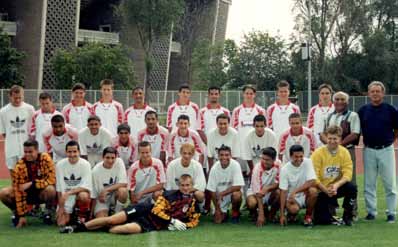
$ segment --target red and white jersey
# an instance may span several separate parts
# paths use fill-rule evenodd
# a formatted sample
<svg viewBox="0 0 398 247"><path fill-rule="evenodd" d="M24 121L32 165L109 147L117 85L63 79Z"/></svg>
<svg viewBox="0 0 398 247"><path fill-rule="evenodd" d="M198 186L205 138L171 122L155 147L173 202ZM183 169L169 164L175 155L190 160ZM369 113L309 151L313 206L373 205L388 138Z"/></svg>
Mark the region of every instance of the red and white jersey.
<svg viewBox="0 0 398 247"><path fill-rule="evenodd" d="M159 126L154 134L150 134L146 128L138 132L138 143L144 141L148 141L151 145L152 157L159 159L160 157L161 152L166 152L167 150L168 138L169 134L168 130L161 126Z"/></svg>
<svg viewBox="0 0 398 247"><path fill-rule="evenodd" d="M295 113L300 113L300 110L298 106L290 102L286 105L280 105L277 100L274 104L270 105L267 109L267 123L268 127L272 129L275 133L277 138L279 139L282 134L285 131L290 128L289 123L289 118L290 114Z"/></svg>
<svg viewBox="0 0 398 247"><path fill-rule="evenodd" d="M93 107L90 103L86 102L81 106L77 106L75 105L73 99L72 102L68 104L63 108L62 113L64 115L66 123L70 124L72 126L79 131L85 127L87 126L87 120L89 116L93 114Z"/></svg>
<svg viewBox="0 0 398 247"><path fill-rule="evenodd" d="M256 115L265 115L265 109L256 104L252 104L251 106L246 106L245 104L241 104L241 105L235 108L232 113L232 117L231 121L232 127L236 129L238 131L240 143L240 148L241 152L245 149L244 145L244 141L247 135L252 128L253 130L253 120Z"/></svg>
<svg viewBox="0 0 398 247"><path fill-rule="evenodd" d="M112 146L118 151L118 155L123 161L125 165L126 169L127 169L138 159L137 150L137 146L135 140L132 136L130 136L129 141L127 145L123 145L120 143L119 136L114 137L114 138L112 142Z"/></svg>
<svg viewBox="0 0 398 247"><path fill-rule="evenodd" d="M251 181L250 188L249 190L255 194L261 191L261 189L265 186L269 186L276 183L279 183L279 178L281 163L278 159L274 163L272 168L268 170L266 170L266 165L261 162L258 163L254 165Z"/></svg>
<svg viewBox="0 0 398 247"><path fill-rule="evenodd" d="M307 126L310 130L311 128L315 134L318 134L323 132L325 128L327 120L330 114L334 112L334 106L331 102L328 106L323 106L320 104L313 106L310 111L308 115Z"/></svg>
<svg viewBox="0 0 398 247"><path fill-rule="evenodd" d="M290 128L284 132L281 136L279 144L279 154L283 154L283 164L291 160L290 159L289 150L291 146L295 145L299 145L303 146L304 150L304 156L308 158L310 157L311 153L315 150L316 144L316 140L314 135L312 131L306 127L302 127L300 134L296 136L293 136Z"/></svg>
<svg viewBox="0 0 398 247"><path fill-rule="evenodd" d="M138 160L132 165L128 171L128 189L135 194L154 186L158 184L165 183L166 181L166 177L164 169L162 162L158 159L152 158L149 166L145 167L141 164L140 160ZM141 201L151 197L152 195L147 193Z"/></svg>
<svg viewBox="0 0 398 247"><path fill-rule="evenodd" d="M225 108L220 105L219 104L217 108L211 108L210 104L209 104L201 109L200 108L199 115L199 127L198 129L203 131L207 136L211 130L217 127L217 123L216 120L217 116L222 115L220 114L225 114L230 117L230 113L229 110Z"/></svg>
<svg viewBox="0 0 398 247"><path fill-rule="evenodd" d="M45 145L46 150L45 151L53 154L53 158L54 162L56 162L64 158L66 158L66 152L65 148L67 143L72 140L78 141L78 131L69 125L65 125L64 135L58 136L54 135L52 128L47 129L43 134L43 141Z"/></svg>
<svg viewBox="0 0 398 247"><path fill-rule="evenodd" d="M188 102L188 104L186 105L182 105L177 101L168 107L167 118L167 128L172 128L173 131L178 127L176 126L177 120L180 115L186 115L189 117L190 121L190 128L194 130L197 130L199 126L199 120L198 122L199 114L199 106L196 104L192 102Z"/></svg>
<svg viewBox="0 0 398 247"><path fill-rule="evenodd" d="M137 138L137 135L139 131L145 128L146 128L145 120L145 116L146 112L151 111L155 111L154 109L146 104L145 104L143 108L138 108L134 105L133 105L126 110L124 114L124 122L125 122L130 126L131 130L131 135L135 138Z"/></svg>
<svg viewBox="0 0 398 247"><path fill-rule="evenodd" d="M45 113L40 109L33 114L31 127L30 128L30 136L35 136L36 141L39 143L39 152L44 152L45 150L44 142L42 137L44 132L48 129L51 128L51 118L55 115L62 115L60 112L55 109L54 108L52 112Z"/></svg>
<svg viewBox="0 0 398 247"><path fill-rule="evenodd" d="M117 136L117 128L119 124L123 123L123 106L118 102L114 100L113 100L109 103L105 103L101 100L94 104L93 109L93 113L98 116L101 120L102 127L106 128L113 136Z"/></svg>
<svg viewBox="0 0 398 247"><path fill-rule="evenodd" d="M193 144L195 147L195 152L194 159L197 160L199 159L199 155L204 154L204 145L199 135L196 131L189 129L188 131L188 135L186 136L182 136L180 135L178 130L174 132L171 133L169 137L168 150L168 156L172 158L173 159L179 158L180 156L180 148L182 144L189 143Z"/></svg>

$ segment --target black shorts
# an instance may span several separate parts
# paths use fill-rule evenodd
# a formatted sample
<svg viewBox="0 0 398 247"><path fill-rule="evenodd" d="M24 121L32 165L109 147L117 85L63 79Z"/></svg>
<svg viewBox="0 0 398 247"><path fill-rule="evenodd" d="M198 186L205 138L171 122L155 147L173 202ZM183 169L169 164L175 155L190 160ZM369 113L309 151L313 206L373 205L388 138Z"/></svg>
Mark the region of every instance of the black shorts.
<svg viewBox="0 0 398 247"><path fill-rule="evenodd" d="M43 191L40 189L35 188L33 185L28 189L26 190L27 196L26 198L27 204L31 205L35 205L43 203L44 202L40 200L40 193Z"/></svg>
<svg viewBox="0 0 398 247"><path fill-rule="evenodd" d="M136 223L141 226L142 232L147 232L151 231L156 230L156 228L148 217L148 216L151 212L153 206L152 204L144 203L140 203L142 204L131 205L124 209L127 219L127 223Z"/></svg>

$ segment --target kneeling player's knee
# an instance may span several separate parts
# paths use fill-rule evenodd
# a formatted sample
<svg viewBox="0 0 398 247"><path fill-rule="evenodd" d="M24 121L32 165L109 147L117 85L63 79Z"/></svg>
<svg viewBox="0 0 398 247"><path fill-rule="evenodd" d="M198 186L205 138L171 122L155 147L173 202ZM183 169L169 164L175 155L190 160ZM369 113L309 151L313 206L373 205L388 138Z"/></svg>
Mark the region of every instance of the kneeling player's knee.
<svg viewBox="0 0 398 247"><path fill-rule="evenodd" d="M117 200L123 203L125 203L127 200L128 196L128 192L127 188L123 187L122 187L118 189L116 193Z"/></svg>
<svg viewBox="0 0 398 247"><path fill-rule="evenodd" d="M246 201L246 205L248 209L252 209L256 208L257 204L257 198L253 195L251 195L247 197Z"/></svg>
<svg viewBox="0 0 398 247"><path fill-rule="evenodd" d="M232 201L235 202L240 202L242 199L242 195L241 191L236 191L232 193Z"/></svg>
<svg viewBox="0 0 398 247"><path fill-rule="evenodd" d="M85 203L89 203L91 202L90 195L89 193L85 192L80 192L79 194L78 192L77 199L78 201L85 204Z"/></svg>
<svg viewBox="0 0 398 247"><path fill-rule="evenodd" d="M291 214L295 215L298 214L298 213L300 209L299 205L298 205L295 203L288 203L286 209L287 207L287 211Z"/></svg>
<svg viewBox="0 0 398 247"><path fill-rule="evenodd" d="M204 201L205 197L205 196L204 192L200 191L195 191L194 194L195 199L200 203Z"/></svg>
<svg viewBox="0 0 398 247"><path fill-rule="evenodd" d="M44 193L46 200L53 199L56 197L56 190L54 186L52 185L47 186L44 190Z"/></svg>
<svg viewBox="0 0 398 247"><path fill-rule="evenodd" d="M13 195L13 191L12 187L6 187L0 190L0 200L5 201L3 200L8 200L14 197Z"/></svg>
<svg viewBox="0 0 398 247"><path fill-rule="evenodd" d="M312 198L317 197L318 193L318 192L317 188L313 187L310 187L307 191L307 197Z"/></svg>

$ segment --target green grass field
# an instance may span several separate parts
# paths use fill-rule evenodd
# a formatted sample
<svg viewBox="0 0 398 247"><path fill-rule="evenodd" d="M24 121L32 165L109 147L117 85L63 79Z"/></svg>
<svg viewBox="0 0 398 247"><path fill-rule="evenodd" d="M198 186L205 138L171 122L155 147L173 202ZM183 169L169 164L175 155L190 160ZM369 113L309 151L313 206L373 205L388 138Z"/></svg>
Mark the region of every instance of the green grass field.
<svg viewBox="0 0 398 247"><path fill-rule="evenodd" d="M217 225L211 224L211 217L202 217L200 225L195 229L184 232L169 232L165 231L125 236L113 235L101 232L72 234L59 234L56 226L44 226L39 220L28 218L29 226L21 230L17 230L10 225L10 211L0 204L0 247L13 246L17 247L30 246L63 246L74 247L85 246L89 247L100 246L130 246L160 246L164 247L191 246L243 247L250 246L345 246L396 246L398 242L398 224L389 224L385 223L384 204L384 195L380 182L378 187L379 203L379 214L376 221L367 222L362 219L365 215L362 185L362 177L359 178L360 190L359 198L360 214L360 219L353 227L339 226L316 226L311 229L307 229L300 225L292 225L282 228L278 225L267 225L262 228L257 228L247 219L247 212L245 212L240 225L229 224ZM10 182L0 179L0 188L5 186Z"/></svg>

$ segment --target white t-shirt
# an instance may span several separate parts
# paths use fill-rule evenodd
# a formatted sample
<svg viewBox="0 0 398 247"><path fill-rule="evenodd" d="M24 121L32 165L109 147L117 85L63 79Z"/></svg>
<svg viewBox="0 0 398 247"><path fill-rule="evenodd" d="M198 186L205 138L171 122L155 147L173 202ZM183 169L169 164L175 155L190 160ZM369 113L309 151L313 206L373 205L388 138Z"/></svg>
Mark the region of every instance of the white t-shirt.
<svg viewBox="0 0 398 247"><path fill-rule="evenodd" d="M330 114L334 112L334 106L331 102L328 106L323 106L319 104L312 107L308 115L307 126L308 128L313 130L314 134L318 134L323 132L325 128L327 120Z"/></svg>
<svg viewBox="0 0 398 247"><path fill-rule="evenodd" d="M265 132L264 132L263 136L260 137L256 135L255 129L250 130L244 141L245 150L242 153L242 159L247 160L252 160L254 164L258 163L261 159L262 151L262 149L268 147L273 147L276 151L278 146L278 142L275 134L271 129L267 128L265 128Z"/></svg>
<svg viewBox="0 0 398 247"><path fill-rule="evenodd" d="M94 199L98 197L102 190L109 186L116 184L127 184L127 176L125 167L123 161L118 157L112 167L112 168L108 169L103 166L103 161L96 164L92 171L93 190L91 196Z"/></svg>
<svg viewBox="0 0 398 247"><path fill-rule="evenodd" d="M304 158L302 164L298 167L292 165L290 161L281 168L280 175L279 188L283 190L287 190L289 194L295 189L301 186L306 182L310 180L315 180L316 176L312 162L310 158Z"/></svg>
<svg viewBox="0 0 398 247"><path fill-rule="evenodd" d="M361 133L360 122L360 121L359 117L357 113L351 111L351 112L347 119L346 119L349 123L350 121L350 127L351 133L357 133L357 134ZM328 127L334 125L341 126L341 121L346 118L346 116L347 112L337 113L338 112L333 112L331 115L329 122L327 126Z"/></svg>
<svg viewBox="0 0 398 247"><path fill-rule="evenodd" d="M316 146L316 140L314 135L312 131L306 127L302 127L301 133L297 136L292 136L290 128L283 133L280 139L279 146L279 153L283 155L283 162L284 164L289 161L290 161L290 157L289 150L291 146L296 145L301 145L304 149L304 156L308 158L310 157L311 153L315 150Z"/></svg>
<svg viewBox="0 0 398 247"><path fill-rule="evenodd" d="M192 159L188 167L184 167L181 163L181 158L177 158L169 163L167 169L166 180L166 187L165 185L166 190L179 190L179 180L182 175L186 174L190 175L193 179L194 189L204 192L206 185L206 181L202 166L200 163Z"/></svg>
<svg viewBox="0 0 398 247"><path fill-rule="evenodd" d="M221 135L218 128L211 130L208 134L207 139L208 137L207 152L207 157L212 158L218 160L218 150L222 145L230 147L232 152L232 157L237 158L241 156L238 132L233 128L229 127L226 135Z"/></svg>
<svg viewBox="0 0 398 247"><path fill-rule="evenodd" d="M256 104L250 105L252 106L247 106L243 104L241 104L241 105L235 108L232 113L232 117L231 121L232 127L236 129L238 131L240 142L240 147L241 153L243 149L244 151L244 140L251 129L253 129L253 120L256 115L264 115L265 117L265 109Z"/></svg>
<svg viewBox="0 0 398 247"><path fill-rule="evenodd" d="M60 112L54 109L52 112L47 113L43 113L41 109L39 109L39 110L35 112L32 118L32 123L30 129L30 136L35 136L36 141L39 143L39 152L44 152L45 148L42 136L45 131L49 128L51 128L51 118L55 115L62 115Z"/></svg>
<svg viewBox="0 0 398 247"><path fill-rule="evenodd" d="M180 148L182 144L189 143L193 144L195 147L195 152L194 159L198 160L199 159L199 155L204 154L204 145L200 137L197 132L190 129L188 130L188 134L187 136L183 136L179 135L178 130L170 134L169 138L168 149L168 155L174 159L180 157Z"/></svg>
<svg viewBox="0 0 398 247"><path fill-rule="evenodd" d="M32 117L34 113L34 107L24 102L19 107L15 107L10 103L3 107L0 111L0 133L5 135L5 153L6 159L16 156L19 158L22 158L24 154L23 148L23 144L29 137L29 130L31 123Z"/></svg>
<svg viewBox="0 0 398 247"><path fill-rule="evenodd" d="M228 167L224 169L221 165L219 161L216 162L210 171L207 187L207 190L214 192L221 192L233 186L244 186L245 184L240 165L237 161L231 159Z"/></svg>
<svg viewBox="0 0 398 247"><path fill-rule="evenodd" d="M57 192L63 193L76 188L84 188L92 192L92 181L91 166L89 162L81 158L80 157L78 162L72 165L67 158L66 158L59 161L56 167L56 188Z"/></svg>
<svg viewBox="0 0 398 247"><path fill-rule="evenodd" d="M138 143L142 141L146 141L150 143L151 145L152 157L159 159L160 157L160 153L162 152L166 152L167 150L168 138L169 134L168 130L161 126L158 126L157 130L155 134L149 134L149 133L146 128L138 132Z"/></svg>
<svg viewBox="0 0 398 247"><path fill-rule="evenodd" d="M102 160L102 153L105 148L111 146L112 141L112 137L109 131L102 127L100 127L97 135L92 135L89 128L87 127L79 131L79 137L78 137L80 148L80 155L88 155L88 160L93 168L94 165Z"/></svg>
<svg viewBox="0 0 398 247"><path fill-rule="evenodd" d="M272 129L275 133L279 141L279 139L283 132L289 129L289 116L293 113L300 113L300 110L298 106L294 104L289 102L287 105L281 105L277 102L274 103L267 108L267 123L268 127Z"/></svg>
<svg viewBox="0 0 398 247"><path fill-rule="evenodd" d="M93 111L93 107L90 103L86 102L81 106L76 106L73 101L72 102L68 104L63 108L62 113L63 114L65 118L65 122L71 125L76 129L79 131L85 127L87 126L87 121L90 115L94 114Z"/></svg>
<svg viewBox="0 0 398 247"><path fill-rule="evenodd" d="M193 130L197 130L199 126L198 117L199 119L199 109L198 105L192 102L190 102L186 105L180 105L177 101L168 107L167 118L167 128L172 128L172 131L176 130L177 128L176 124L177 120L180 115L186 115L189 117L190 127Z"/></svg>
<svg viewBox="0 0 398 247"><path fill-rule="evenodd" d="M48 153L52 153L54 162L60 161L61 159L66 158L66 152L65 148L67 143L72 140L78 141L78 134L77 130L71 127L70 125L66 124L65 127L65 131L63 135L59 136L54 135L52 128L47 129L43 134L43 141L45 145L45 151Z"/></svg>
<svg viewBox="0 0 398 247"><path fill-rule="evenodd" d="M225 108L220 105L216 108L213 109L209 103L207 106L200 109L199 114L199 127L198 129L203 131L207 136L211 130L215 128L217 128L217 124L216 120L217 116L222 115L220 114L225 114L230 117L230 113L229 110Z"/></svg>
<svg viewBox="0 0 398 247"><path fill-rule="evenodd" d="M132 136L129 137L129 141L127 145L125 146L120 143L119 136L117 136L113 139L112 144L112 145L118 152L118 156L123 160L126 169L130 169L128 168L138 159L137 154L137 149L136 142Z"/></svg>
<svg viewBox="0 0 398 247"><path fill-rule="evenodd" d="M265 186L269 186L279 182L280 169L281 165L280 161L279 160L275 161L272 168L268 170L265 169L265 165L260 162L256 163L253 169L250 187L250 190L255 194L261 191L261 189Z"/></svg>
<svg viewBox="0 0 398 247"><path fill-rule="evenodd" d="M137 135L139 131L145 128L146 128L145 120L145 116L146 112L151 111L155 111L154 109L146 104L145 103L144 108L138 108L134 105L133 105L126 110L124 114L124 121L130 126L131 130L131 135L135 138L137 138Z"/></svg>
<svg viewBox="0 0 398 247"><path fill-rule="evenodd" d="M113 137L117 135L117 128L119 124L123 123L123 106L118 102L114 100L113 100L109 103L105 103L101 101L98 101L98 102L94 104L93 109L94 114L98 116L101 119L102 127L106 128L112 135Z"/></svg>

